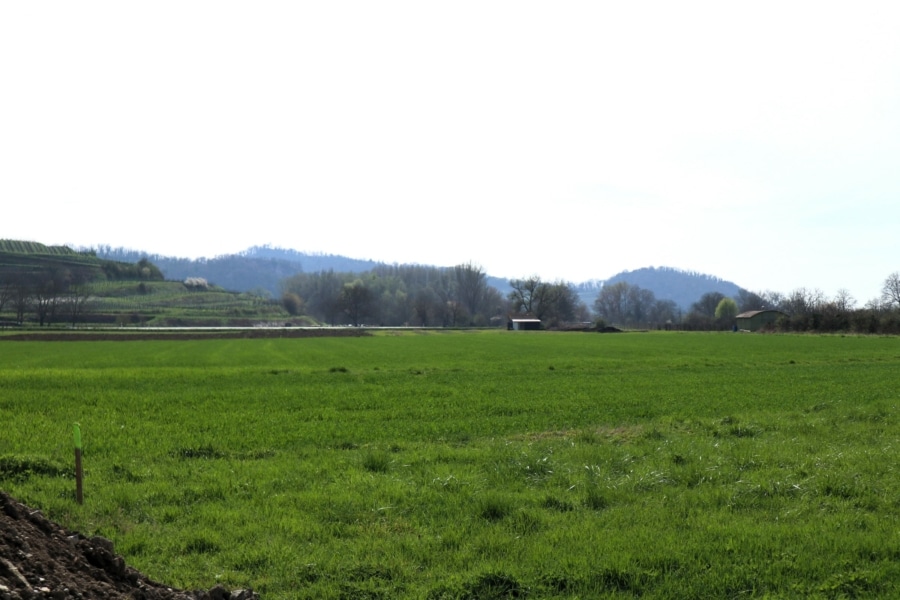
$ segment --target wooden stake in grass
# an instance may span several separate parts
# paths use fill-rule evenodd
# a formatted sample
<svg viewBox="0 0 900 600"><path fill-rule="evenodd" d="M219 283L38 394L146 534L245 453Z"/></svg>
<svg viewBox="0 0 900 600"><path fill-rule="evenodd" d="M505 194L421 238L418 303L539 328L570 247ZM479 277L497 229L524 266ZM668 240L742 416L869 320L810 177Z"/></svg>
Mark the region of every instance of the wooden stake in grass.
<svg viewBox="0 0 900 600"><path fill-rule="evenodd" d="M75 452L76 498L77 504L83 504L83 480L82 457L82 447L80 425L74 422L73 427L74 432Z"/></svg>

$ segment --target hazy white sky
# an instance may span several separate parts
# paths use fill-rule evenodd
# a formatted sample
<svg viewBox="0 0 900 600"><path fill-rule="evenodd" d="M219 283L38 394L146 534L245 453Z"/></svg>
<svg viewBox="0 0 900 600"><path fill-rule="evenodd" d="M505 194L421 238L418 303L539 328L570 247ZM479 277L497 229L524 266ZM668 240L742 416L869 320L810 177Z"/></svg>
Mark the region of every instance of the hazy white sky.
<svg viewBox="0 0 900 600"><path fill-rule="evenodd" d="M81 246L108 244L172 256L215 256L262 244L386 261L447 265L473 260L491 275L584 281L646 266L669 266L716 275L755 291L819 288L829 296L846 287L861 304L879 295L884 278L900 268L900 3L886 2L391 2L178 2L4 2L0 11L0 237Z"/></svg>

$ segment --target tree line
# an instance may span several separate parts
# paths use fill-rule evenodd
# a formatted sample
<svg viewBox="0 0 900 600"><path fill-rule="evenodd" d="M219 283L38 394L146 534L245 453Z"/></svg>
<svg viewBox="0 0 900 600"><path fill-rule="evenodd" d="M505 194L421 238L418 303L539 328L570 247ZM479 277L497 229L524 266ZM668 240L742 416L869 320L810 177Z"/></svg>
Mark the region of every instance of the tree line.
<svg viewBox="0 0 900 600"><path fill-rule="evenodd" d="M486 273L479 265L470 262L447 268L413 265L380 265L363 274L339 273L330 270L313 273L300 273L283 280L281 301L286 310L293 315L306 315L328 324L403 326L467 327L505 326L510 315L527 314L539 318L547 328L574 321L590 321L590 310L580 301L574 286L561 281L546 282L535 276L509 281L511 290L505 298L496 288L488 284Z"/></svg>
<svg viewBox="0 0 900 600"><path fill-rule="evenodd" d="M307 315L316 320L330 325L345 324L357 326L364 324L392 326L408 325L453 327L464 326L487 326L503 312L505 307L503 299L497 290L487 284L486 275L480 266L467 262L448 269L415 265L380 265L365 273L344 273L327 270L311 273L298 273L282 281L282 304L291 315Z"/></svg>
<svg viewBox="0 0 900 600"><path fill-rule="evenodd" d="M454 327L504 326L510 316L527 315L540 319L545 329L572 325L640 329L721 330L733 328L737 314L755 310L777 310L785 314L774 326L781 331L844 331L864 333L900 333L900 272L891 273L884 282L881 297L860 307L847 290L841 290L831 299L819 290L797 289L787 295L772 291L754 292L742 289L729 298L720 292L705 292L685 311L673 300L657 298L653 291L622 281L603 285L591 307L580 300L576 286L563 281L547 282L536 276L510 280L506 296L488 283L488 277L480 266L469 261L449 268L415 265L378 265L364 273L337 272L330 269L312 273L298 273L281 280L281 296L277 301L291 316L308 317L310 322L334 325L360 325ZM9 310L21 324L30 313L41 326L56 320L83 321L93 280L163 280L163 272L145 257L132 264L99 259L96 265L53 264L45 268L8 268L0 272L0 311Z"/></svg>
<svg viewBox="0 0 900 600"><path fill-rule="evenodd" d="M53 269L47 272L33 272L23 271L5 274L0 280L0 313L9 305L14 314L16 323L20 324L24 322L27 314L34 314L36 319L41 326L48 324L61 313L65 312L66 317L74 323L82 313L88 298L85 284L94 278L94 273L86 270L76 269Z"/></svg>
<svg viewBox="0 0 900 600"><path fill-rule="evenodd" d="M467 263L448 268L409 265L379 266L363 274L338 273L331 270L298 274L284 280L281 302L291 315L305 315L328 324L456 327L479 326L503 326L511 315L528 315L540 319L544 328L589 324L598 328L609 326L636 329L725 330L735 327L735 317L740 313L757 310L777 310L785 314L775 326L782 331L853 331L863 333L900 333L900 275L894 273L885 281L882 298L858 308L850 293L842 289L831 299L819 290L798 289L787 295L772 291L756 292L741 289L731 298L718 291L703 293L685 312L672 300L656 298L652 291L626 282L619 282L603 286L591 307L580 301L576 286L562 281L547 282L536 276L509 280L511 290L505 297L487 283L485 273L478 265Z"/></svg>
<svg viewBox="0 0 900 600"><path fill-rule="evenodd" d="M0 272L0 313L9 308L14 315L16 324L24 323L27 315L32 315L41 327L62 318L74 325L84 317L90 296L90 285L97 280L162 280L163 276L160 270L145 258L136 263L129 264L100 260L94 265L54 264L45 268L9 268Z"/></svg>
<svg viewBox="0 0 900 600"><path fill-rule="evenodd" d="M883 282L881 298L871 300L861 307L847 290L841 289L831 299L818 289L799 288L786 295L775 291L755 292L742 289L732 298L718 292L705 293L685 311L678 308L673 301L656 299L653 292L624 282L603 286L593 306L598 326L608 324L632 328L699 330L723 330L735 327L735 317L741 313L760 310L776 310L784 314L773 326L778 331L796 331L877 333L900 334L900 272L893 272Z"/></svg>

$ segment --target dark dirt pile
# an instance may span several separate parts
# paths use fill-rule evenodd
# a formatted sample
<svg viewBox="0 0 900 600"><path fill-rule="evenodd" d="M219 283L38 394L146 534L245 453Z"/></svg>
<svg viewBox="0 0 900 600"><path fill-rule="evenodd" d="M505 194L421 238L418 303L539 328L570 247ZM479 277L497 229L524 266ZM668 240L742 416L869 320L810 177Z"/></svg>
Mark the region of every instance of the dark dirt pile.
<svg viewBox="0 0 900 600"><path fill-rule="evenodd" d="M228 590L219 585L207 591L188 591L174 589L150 580L134 569L126 565L122 557L115 555L112 542L102 537L87 538L77 533L69 531L45 518L40 512L29 508L0 491L0 600L29 600L38 599L65 600L71 598L96 599L173 600L258 600L258 596L250 590Z"/></svg>

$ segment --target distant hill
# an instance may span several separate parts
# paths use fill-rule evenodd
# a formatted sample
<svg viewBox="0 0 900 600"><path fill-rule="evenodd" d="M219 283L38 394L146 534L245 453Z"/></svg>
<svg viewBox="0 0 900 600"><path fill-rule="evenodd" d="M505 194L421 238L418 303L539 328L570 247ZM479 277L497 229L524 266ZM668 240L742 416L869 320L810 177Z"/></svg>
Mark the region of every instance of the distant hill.
<svg viewBox="0 0 900 600"><path fill-rule="evenodd" d="M67 273L84 279L97 281L156 280L184 281L190 278L202 278L211 285L230 292L267 293L274 297L280 297L283 280L299 273L314 273L331 270L337 273L366 273L379 267L416 266L441 269L432 265L389 265L371 260L355 259L337 255L307 253L267 246L254 246L240 253L209 258L193 259L170 257L128 249L105 246L75 249L64 246L48 246L35 242L0 239L0 280L40 273ZM718 292L728 297L736 297L742 289L736 284L710 275L668 267L647 267L619 273L606 280L593 280L573 285L582 301L591 309L603 286L623 282L651 291L657 299L673 301L685 312L706 293ZM507 279L487 275L487 283L505 296L512 290Z"/></svg>
<svg viewBox="0 0 900 600"><path fill-rule="evenodd" d="M274 296L281 295L280 285L282 280L298 273L326 271L361 273L370 270L381 263L326 254L312 254L265 246L255 246L239 253L209 258L191 259L166 256L129 249L101 246L95 250L99 256L120 261L135 261L146 258L159 267L168 280L182 280L191 277L200 277L221 288L240 292L264 290Z"/></svg>
<svg viewBox="0 0 900 600"><path fill-rule="evenodd" d="M119 261L133 262L146 258L159 267L168 280L183 280L189 277L202 277L211 283L228 290L243 292L258 290L265 290L275 297L281 294L281 280L302 272L311 273L332 270L336 272L363 273L385 264L377 261L351 258L337 255L304 252L267 246L255 246L238 253L211 258L191 259L171 257L128 249L103 246L95 249L98 256ZM488 284L498 289L505 295L510 289L507 279L487 276Z"/></svg>
<svg viewBox="0 0 900 600"><path fill-rule="evenodd" d="M274 296L280 295L281 280L302 272L311 273L330 270L337 272L363 273L385 264L376 261L350 258L338 255L309 253L267 246L255 246L239 253L212 258L192 259L170 257L127 249L102 246L94 250L100 258L133 263L146 257L161 270L168 280L183 280L189 277L200 277L224 289L241 292L265 290ZM590 308L602 286L622 281L652 291L657 299L672 300L685 311L706 292L720 292L729 297L735 296L741 288L734 283L709 275L667 267L648 267L636 270L622 272L606 280L595 280L574 285L580 297ZM511 289L507 279L487 275L488 284L500 291L505 296Z"/></svg>
<svg viewBox="0 0 900 600"><path fill-rule="evenodd" d="M718 292L728 297L735 297L741 289L738 285L714 276L668 267L648 267L630 271L625 271L617 274L604 281L591 281L576 286L582 300L591 306L604 285L609 285L622 282L652 291L658 300L672 300L683 310L687 311L694 302L698 301L703 294L710 292Z"/></svg>
<svg viewBox="0 0 900 600"><path fill-rule="evenodd" d="M370 270L385 263L370 260L354 259L338 255L305 253L287 249L275 248L268 246L255 246L236 255L248 258L286 261L300 265L302 272L310 273L331 270L338 272L362 273ZM486 278L489 285L498 289L505 295L511 288L507 279L492 276L488 274Z"/></svg>
<svg viewBox="0 0 900 600"><path fill-rule="evenodd" d="M233 256L255 259L267 259L298 264L303 272L317 272L331 270L338 272L349 272L356 273L368 271L377 266L384 264L376 261L350 258L344 256L320 253L306 253L290 249L274 248L270 246L254 246Z"/></svg>

